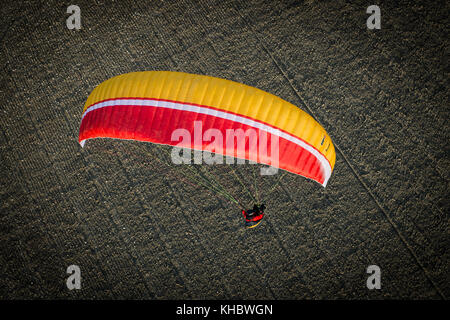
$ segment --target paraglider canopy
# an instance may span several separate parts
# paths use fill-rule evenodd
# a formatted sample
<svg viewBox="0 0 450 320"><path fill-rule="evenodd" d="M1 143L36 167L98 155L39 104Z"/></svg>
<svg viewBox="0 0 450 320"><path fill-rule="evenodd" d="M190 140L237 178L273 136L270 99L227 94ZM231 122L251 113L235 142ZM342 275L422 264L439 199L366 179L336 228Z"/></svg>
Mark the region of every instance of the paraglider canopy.
<svg viewBox="0 0 450 320"><path fill-rule="evenodd" d="M79 140L82 147L87 139L98 138L112 138L136 140L206 151L231 157L249 160L279 168L311 179L325 186L330 178L335 162L335 150L331 139L321 125L304 111L274 95L255 88L231 81L207 76L165 71L148 71L131 73L118 76L104 82L94 89L85 104L80 127ZM212 140L217 141L212 147Z"/></svg>

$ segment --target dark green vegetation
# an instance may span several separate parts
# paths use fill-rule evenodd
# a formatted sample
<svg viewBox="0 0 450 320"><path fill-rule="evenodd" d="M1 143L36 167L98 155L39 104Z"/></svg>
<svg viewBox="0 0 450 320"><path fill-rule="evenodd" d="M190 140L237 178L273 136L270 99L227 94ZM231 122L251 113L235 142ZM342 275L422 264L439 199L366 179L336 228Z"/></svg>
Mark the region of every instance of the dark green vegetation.
<svg viewBox="0 0 450 320"><path fill-rule="evenodd" d="M320 299L441 298L450 296L449 265L449 161L448 41L448 3L381 3L382 30L367 30L366 25L368 2L340 1L295 3L268 1L232 3L217 0L192 6L189 1L163 2L149 1L147 5L81 1L82 31L68 30L65 25L67 2L42 3L9 1L1 6L0 153L0 268L0 298L169 298ZM248 84L277 95L310 112L325 127L337 147L337 165L326 189L299 176L287 175L270 199L265 221L255 230L245 230L238 207L183 182L170 170L145 155L157 149L147 144L106 140L88 141L84 150L76 143L83 104L94 86L115 75L140 70L172 70L216 76ZM370 291L365 286L367 266L375 263L382 268L382 289ZM75 263L82 269L82 290L66 290L66 268ZM238 183L226 176L230 171L225 166L213 168L234 195L246 195ZM269 188L267 180L261 179L261 187Z"/></svg>

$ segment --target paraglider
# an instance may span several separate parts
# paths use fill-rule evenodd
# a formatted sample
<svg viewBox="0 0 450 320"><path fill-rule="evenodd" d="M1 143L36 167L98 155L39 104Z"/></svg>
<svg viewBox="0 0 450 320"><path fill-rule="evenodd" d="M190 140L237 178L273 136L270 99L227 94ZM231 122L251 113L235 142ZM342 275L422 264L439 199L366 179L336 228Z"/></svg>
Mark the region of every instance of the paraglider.
<svg viewBox="0 0 450 320"><path fill-rule="evenodd" d="M161 71L148 71L129 73L114 77L97 86L89 96L84 107L79 134L79 142L83 147L87 139L100 138L111 138L136 140L178 147L171 153L172 163L192 163L190 159L179 157L179 150L187 149L194 151L194 164L212 159L212 163L220 163L220 159L211 155L226 156L226 164L230 158L241 164L245 160L266 165L314 180L325 187L332 173L335 162L335 150L331 139L323 128L306 112L274 95L255 88L228 80L179 72ZM200 159L195 157L199 154L203 154ZM234 202L240 204L232 196ZM227 192L222 190L223 196ZM216 183L215 188L220 189Z"/></svg>
<svg viewBox="0 0 450 320"><path fill-rule="evenodd" d="M242 213L245 219L245 226L248 228L253 228L260 224L264 215L265 205L263 204L259 206L256 203L251 210L242 210Z"/></svg>

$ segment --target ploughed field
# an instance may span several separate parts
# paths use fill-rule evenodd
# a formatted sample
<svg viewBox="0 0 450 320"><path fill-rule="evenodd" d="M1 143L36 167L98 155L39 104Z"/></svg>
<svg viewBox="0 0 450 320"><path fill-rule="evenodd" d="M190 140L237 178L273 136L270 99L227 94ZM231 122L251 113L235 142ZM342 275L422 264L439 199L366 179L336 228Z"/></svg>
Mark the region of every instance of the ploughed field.
<svg viewBox="0 0 450 320"><path fill-rule="evenodd" d="M216 1L193 5L188 1L117 4L80 2L82 27L79 31L66 28L66 5L55 1L44 4L10 2L2 6L1 103L0 134L0 230L1 299L35 298L240 299L354 299L411 298L438 299L450 296L448 219L449 201L449 130L447 38L446 3L381 3L381 30L367 30L367 4L338 1L323 3L308 1L295 4L264 1L227 3ZM82 109L89 94L99 83L118 74L146 70L170 70L215 76L240 82L272 93L309 112L327 131L337 148L336 166L326 189L303 177L287 174L276 189L267 196L266 218L256 229L245 230L239 207L186 180L178 170L154 159L166 148L144 143L101 139L88 141L83 150L77 142ZM226 164L206 168L235 196L250 204L251 200ZM82 290L67 290L67 266L75 264L81 268ZM367 266L376 264L381 270L382 290L367 290ZM253 165L236 167L249 188L254 188ZM257 178L259 192L265 196L278 176Z"/></svg>

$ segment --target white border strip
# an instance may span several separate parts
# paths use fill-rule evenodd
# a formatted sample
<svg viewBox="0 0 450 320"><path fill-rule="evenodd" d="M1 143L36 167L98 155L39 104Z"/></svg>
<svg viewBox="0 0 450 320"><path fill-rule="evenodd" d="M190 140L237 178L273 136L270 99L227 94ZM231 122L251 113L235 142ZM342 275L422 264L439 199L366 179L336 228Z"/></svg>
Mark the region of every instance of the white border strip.
<svg viewBox="0 0 450 320"><path fill-rule="evenodd" d="M331 175L331 167L327 159L317 150L308 144L294 136L257 121L253 120L233 114L213 109L187 104L150 99L116 99L97 103L89 107L84 113L81 120L81 122L88 113L94 110L106 107L125 105L130 105L154 107L158 107L192 112L209 115L244 124L267 132L271 134L276 135L296 144L307 150L317 158L320 162L325 171L325 179L323 185L325 187ZM79 143L84 146L85 139Z"/></svg>

